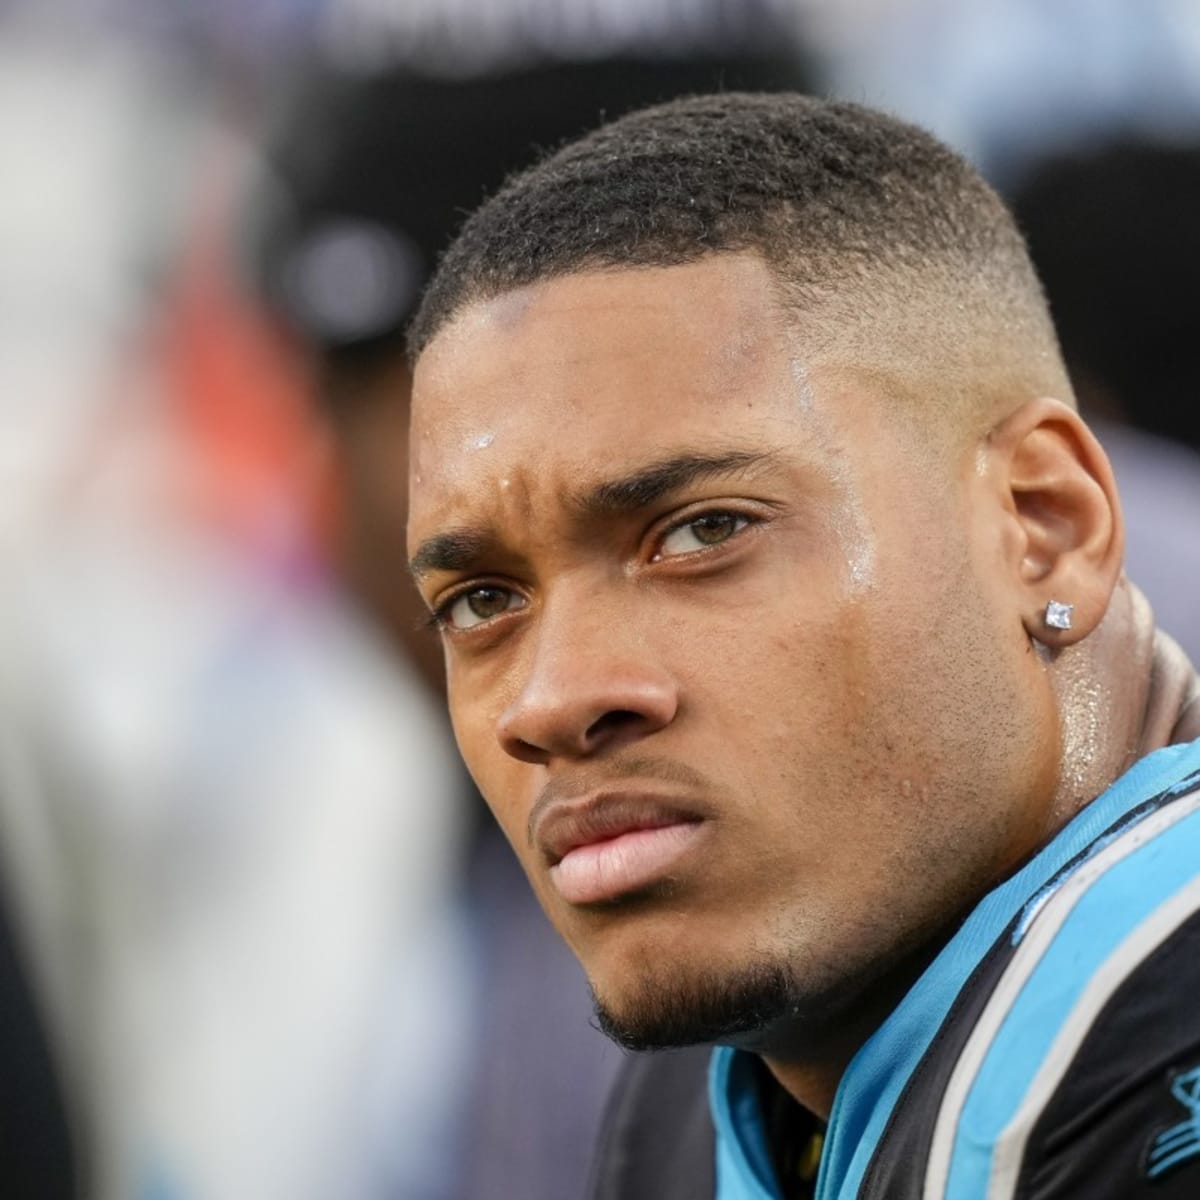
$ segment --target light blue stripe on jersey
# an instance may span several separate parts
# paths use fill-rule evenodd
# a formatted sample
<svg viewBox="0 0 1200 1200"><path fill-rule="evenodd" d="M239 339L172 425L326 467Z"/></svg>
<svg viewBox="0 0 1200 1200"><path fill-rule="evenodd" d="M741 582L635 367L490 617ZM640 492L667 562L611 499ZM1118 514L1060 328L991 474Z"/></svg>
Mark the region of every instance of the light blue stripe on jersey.
<svg viewBox="0 0 1200 1200"><path fill-rule="evenodd" d="M1053 840L1012 877L986 896L885 1022L861 1048L847 1068L837 1092L825 1144L817 1190L817 1200L850 1200L855 1197L896 1103L964 985L994 942L1034 895L1110 827L1144 803L1200 769L1200 743L1168 747L1147 756L1072 819ZM718 1200L775 1200L775 1191L757 1174L758 1146L766 1147L754 1095L732 1086L739 1077L730 1069L739 1052L721 1047L715 1051L710 1074L710 1096L717 1133Z"/></svg>
<svg viewBox="0 0 1200 1200"><path fill-rule="evenodd" d="M1108 868L1083 892L1013 1000L986 1053L960 1110L945 1195L966 1200L987 1197L997 1140L1015 1116L1047 1054L1087 987L1104 961L1158 909L1200 874L1200 812L1193 812ZM1144 953L1151 953L1158 943L1147 938ZM1130 965L1135 969L1143 959L1135 956Z"/></svg>
<svg viewBox="0 0 1200 1200"><path fill-rule="evenodd" d="M714 1054L709 1071L709 1098L716 1131L716 1194L719 1200L779 1200L764 1126L761 1118L758 1094L748 1056L720 1049Z"/></svg>

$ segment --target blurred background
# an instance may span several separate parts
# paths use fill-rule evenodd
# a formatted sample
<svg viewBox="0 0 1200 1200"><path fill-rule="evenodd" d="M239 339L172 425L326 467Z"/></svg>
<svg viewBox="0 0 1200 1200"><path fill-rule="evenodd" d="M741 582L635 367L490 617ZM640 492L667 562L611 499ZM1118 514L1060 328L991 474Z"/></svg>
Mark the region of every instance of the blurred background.
<svg viewBox="0 0 1200 1200"><path fill-rule="evenodd" d="M509 172L573 134L642 104L701 90L798 88L875 104L922 123L966 153L1013 203L1044 277L1080 398L1111 452L1127 504L1130 574L1146 589L1164 627L1200 660L1200 218L1200 8L1189 0L510 0L39 0L0 0L0 946L0 1195L127 1200L579 1200L605 1092L621 1056L592 1029L586 983L547 927L455 756L440 713L440 657L408 583L404 551L407 372L401 333L432 263L466 213Z"/></svg>

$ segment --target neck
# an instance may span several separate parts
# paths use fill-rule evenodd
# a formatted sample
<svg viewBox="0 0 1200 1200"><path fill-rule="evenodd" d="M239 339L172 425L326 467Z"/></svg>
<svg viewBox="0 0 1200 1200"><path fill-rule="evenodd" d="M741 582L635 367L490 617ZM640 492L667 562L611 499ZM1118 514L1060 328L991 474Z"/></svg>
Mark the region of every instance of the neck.
<svg viewBox="0 0 1200 1200"><path fill-rule="evenodd" d="M830 1040L823 1048L823 1057L786 1058L775 1056L764 1056L763 1061L775 1079L800 1105L822 1121L828 1121L841 1077L853 1056L878 1025L877 1021L867 1028L839 1030L844 1035Z"/></svg>
<svg viewBox="0 0 1200 1200"><path fill-rule="evenodd" d="M1178 644L1155 628L1153 614L1143 595L1125 579L1120 580L1105 619L1086 640L1058 655L1048 668L1061 713L1063 751L1058 790L1048 833L1052 833L1141 758L1164 746L1200 737L1200 680Z"/></svg>
<svg viewBox="0 0 1200 1200"><path fill-rule="evenodd" d="M757 1046L751 1039L740 1042L742 1048L760 1053L774 1078L803 1108L827 1122L841 1077L856 1052L901 1001L934 958L966 913L950 914L945 924L945 933L910 949L863 987L860 983L856 996L830 996L827 1007L837 1018L822 1022L819 1030L810 1023L798 1029L792 1020L760 1033Z"/></svg>

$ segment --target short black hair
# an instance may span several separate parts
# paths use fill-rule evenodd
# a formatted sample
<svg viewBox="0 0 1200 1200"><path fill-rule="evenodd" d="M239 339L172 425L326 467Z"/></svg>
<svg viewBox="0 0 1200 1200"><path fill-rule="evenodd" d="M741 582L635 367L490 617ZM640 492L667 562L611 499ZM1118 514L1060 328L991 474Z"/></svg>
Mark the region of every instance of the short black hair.
<svg viewBox="0 0 1200 1200"><path fill-rule="evenodd" d="M1013 219L996 193L963 158L921 129L866 107L793 93L728 93L683 98L630 114L595 131L512 178L469 219L439 263L408 333L411 363L463 306L547 279L579 271L682 265L716 252L757 252L773 271L785 303L809 314L840 342L844 360L868 369L882 368L920 390L927 402L974 400L973 411L987 413L1015 398L1054 393L1070 403L1071 394L1039 282ZM935 363L941 376L927 386Z"/></svg>

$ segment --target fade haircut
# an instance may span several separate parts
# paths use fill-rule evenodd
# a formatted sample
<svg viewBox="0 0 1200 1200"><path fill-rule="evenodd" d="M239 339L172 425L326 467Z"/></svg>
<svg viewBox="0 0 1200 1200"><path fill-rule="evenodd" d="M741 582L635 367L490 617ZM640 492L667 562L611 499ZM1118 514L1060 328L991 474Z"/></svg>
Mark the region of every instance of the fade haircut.
<svg viewBox="0 0 1200 1200"><path fill-rule="evenodd" d="M509 181L469 219L439 263L408 334L411 362L464 306L525 286L574 272L682 265L719 252L754 252L770 266L784 303L795 313L806 353L887 378L894 390L941 410L938 400L987 415L1042 393L1070 401L1070 390L1042 292L1022 239L1002 201L963 159L922 130L865 107L793 94L725 93L678 100L628 115L567 146Z"/></svg>

